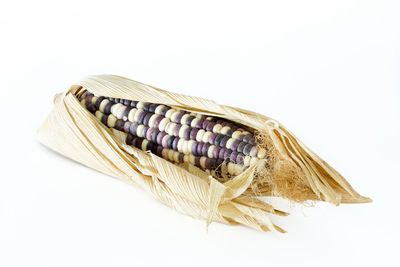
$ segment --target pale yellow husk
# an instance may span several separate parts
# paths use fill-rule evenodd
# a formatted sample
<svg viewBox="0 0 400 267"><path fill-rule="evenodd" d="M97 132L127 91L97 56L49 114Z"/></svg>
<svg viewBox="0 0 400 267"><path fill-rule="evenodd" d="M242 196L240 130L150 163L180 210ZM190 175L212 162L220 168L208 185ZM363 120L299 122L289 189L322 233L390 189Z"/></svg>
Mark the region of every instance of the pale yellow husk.
<svg viewBox="0 0 400 267"><path fill-rule="evenodd" d="M117 178L140 186L162 202L180 212L196 218L204 218L208 226L212 220L229 224L243 224L262 231L276 230L284 232L281 228L273 224L267 213L279 215L287 215L286 213L275 209L269 204L259 199L258 196L277 196L300 202L308 200L318 200L327 201L337 205L341 203L356 203L369 202L370 198L360 196L341 175L311 151L277 121L262 115L249 111L218 104L210 100L170 92L118 76L109 75L88 76L74 85L64 94L57 94L54 100L55 107L37 133L40 142L63 155L87 166ZM98 95L156 103L162 103L173 107L228 119L257 130L259 143L267 148L270 154L268 169L262 160L238 176L225 182L219 181L194 166L177 166L157 156L125 144L124 135L117 131L107 128L82 106L76 96L84 89Z"/></svg>

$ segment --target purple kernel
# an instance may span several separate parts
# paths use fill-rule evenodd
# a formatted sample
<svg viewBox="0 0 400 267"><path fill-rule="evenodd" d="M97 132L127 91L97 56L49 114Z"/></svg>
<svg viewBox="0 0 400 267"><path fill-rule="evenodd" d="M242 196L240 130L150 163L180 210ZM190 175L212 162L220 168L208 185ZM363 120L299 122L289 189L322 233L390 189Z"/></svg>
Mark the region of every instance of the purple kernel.
<svg viewBox="0 0 400 267"><path fill-rule="evenodd" d="M244 163L244 155L242 153L238 153L237 157L236 158L236 163L239 164L243 165Z"/></svg>
<svg viewBox="0 0 400 267"><path fill-rule="evenodd" d="M240 141L238 140L236 140L232 143L231 148L233 151L237 151L238 145L239 147Z"/></svg>
<svg viewBox="0 0 400 267"><path fill-rule="evenodd" d="M210 148L210 144L209 143L205 143L202 148L201 153L202 151L202 155L207 157L209 146Z"/></svg>
<svg viewBox="0 0 400 267"><path fill-rule="evenodd" d="M156 154L161 157L162 157L162 153L163 147L159 145L158 147L157 145L157 149Z"/></svg>
<svg viewBox="0 0 400 267"><path fill-rule="evenodd" d="M176 150L177 152L177 145L180 139L179 137L175 137L175 139L173 141L172 146L173 150Z"/></svg>
<svg viewBox="0 0 400 267"><path fill-rule="evenodd" d="M202 124L202 128L205 129L207 128L208 124L210 124L210 121L208 120L204 120Z"/></svg>
<svg viewBox="0 0 400 267"><path fill-rule="evenodd" d="M206 131L208 131L212 132L214 125L215 127L215 122L209 122L206 127Z"/></svg>
<svg viewBox="0 0 400 267"><path fill-rule="evenodd" d="M197 152L197 147L199 143L198 142L194 142L194 143L191 149L193 155L197 156L198 155Z"/></svg>
<svg viewBox="0 0 400 267"><path fill-rule="evenodd" d="M195 157L195 166L199 167L200 168L201 168L200 161L200 157Z"/></svg>
<svg viewBox="0 0 400 267"><path fill-rule="evenodd" d="M218 158L219 153L220 149L219 147L215 147L213 153L213 158Z"/></svg>
<svg viewBox="0 0 400 267"><path fill-rule="evenodd" d="M236 162L236 161L238 154L237 152L232 152L229 159L230 159L231 162Z"/></svg>
<svg viewBox="0 0 400 267"><path fill-rule="evenodd" d="M170 136L169 135L167 144L168 148L172 149L173 147L173 142L175 139L175 137L174 136Z"/></svg>
<svg viewBox="0 0 400 267"><path fill-rule="evenodd" d="M137 123L132 123L129 129L129 131L132 135L136 135L136 132L138 125Z"/></svg>
<svg viewBox="0 0 400 267"><path fill-rule="evenodd" d="M143 120L143 124L147 126L149 126L148 123L150 119L150 118L153 114L149 112L150 113L147 113Z"/></svg>
<svg viewBox="0 0 400 267"><path fill-rule="evenodd" d="M244 147L243 152L245 155L249 155L251 150L252 150L253 146L254 145L248 144L247 143Z"/></svg>
<svg viewBox="0 0 400 267"><path fill-rule="evenodd" d="M128 134L126 138L126 144L128 145L132 145L132 141L134 137L133 135L129 134Z"/></svg>
<svg viewBox="0 0 400 267"><path fill-rule="evenodd" d="M225 148L221 148L219 151L218 158L222 159L223 161L224 159L224 155L227 149Z"/></svg>
<svg viewBox="0 0 400 267"><path fill-rule="evenodd" d="M224 160L229 160L230 156L232 152L232 150L228 149L227 149L224 154L224 156L223 154Z"/></svg>
<svg viewBox="0 0 400 267"><path fill-rule="evenodd" d="M172 138L169 138L172 136L164 135L161 141L161 143L162 147L166 148L170 147L168 145L168 141ZM172 139L171 142L173 141Z"/></svg>
<svg viewBox="0 0 400 267"><path fill-rule="evenodd" d="M193 128L189 127L185 130L184 134L184 138L187 140L190 140L190 134L192 129Z"/></svg>
<svg viewBox="0 0 400 267"><path fill-rule="evenodd" d="M155 119L153 127L156 128L158 128L158 126L160 122L164 117L160 116Z"/></svg>
<svg viewBox="0 0 400 267"><path fill-rule="evenodd" d="M196 126L194 127L198 128L202 128L202 126L204 119L200 119L196 124Z"/></svg>
<svg viewBox="0 0 400 267"><path fill-rule="evenodd" d="M174 130L174 134L175 136L179 136L179 133L180 129L182 126L183 125L179 124L175 126Z"/></svg>
<svg viewBox="0 0 400 267"><path fill-rule="evenodd" d="M219 145L219 146L224 147L225 147L227 142L230 138L228 136L224 136Z"/></svg>
<svg viewBox="0 0 400 267"><path fill-rule="evenodd" d="M162 144L162 141L163 137L167 134L164 132L159 132L156 139L156 143L160 145Z"/></svg>
<svg viewBox="0 0 400 267"><path fill-rule="evenodd" d="M129 129L132 123L128 121L126 121L123 127L123 129L125 133L129 133Z"/></svg>
<svg viewBox="0 0 400 267"><path fill-rule="evenodd" d="M183 153L179 153L179 162L182 163L184 162L184 154Z"/></svg>
<svg viewBox="0 0 400 267"><path fill-rule="evenodd" d="M237 148L237 152L243 152L244 148L247 144L248 143L242 142L239 140L238 141L240 142Z"/></svg>
<svg viewBox="0 0 400 267"><path fill-rule="evenodd" d="M248 134L244 136L243 141L248 143L253 136L252 134Z"/></svg>
<svg viewBox="0 0 400 267"><path fill-rule="evenodd" d="M181 111L178 115L175 120L176 123L180 123L181 119L185 113L184 111Z"/></svg>
<svg viewBox="0 0 400 267"><path fill-rule="evenodd" d="M209 142L210 144L214 144L214 141L217 135L217 133L212 133L209 138Z"/></svg>
<svg viewBox="0 0 400 267"><path fill-rule="evenodd" d="M204 145L204 143L203 142L199 142L197 146L197 155L202 155L202 149Z"/></svg>
<svg viewBox="0 0 400 267"><path fill-rule="evenodd" d="M155 128L149 128L146 133L146 139L151 140L152 135Z"/></svg>
<svg viewBox="0 0 400 267"><path fill-rule="evenodd" d="M155 109L157 108L158 104L151 104L149 108L149 112L154 113Z"/></svg>
<svg viewBox="0 0 400 267"><path fill-rule="evenodd" d="M190 132L190 139L192 140L196 140L196 137L199 130L198 128L191 128L192 130Z"/></svg>

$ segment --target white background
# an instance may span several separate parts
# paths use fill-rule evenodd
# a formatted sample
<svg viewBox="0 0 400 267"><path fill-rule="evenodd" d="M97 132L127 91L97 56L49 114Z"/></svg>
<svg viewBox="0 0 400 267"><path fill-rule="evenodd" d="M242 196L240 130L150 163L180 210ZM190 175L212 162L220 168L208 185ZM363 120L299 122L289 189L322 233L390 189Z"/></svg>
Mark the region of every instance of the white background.
<svg viewBox="0 0 400 267"><path fill-rule="evenodd" d="M398 266L400 165L400 8L399 1L203 1L112 1L111 5L98 1L0 1L1 172L0 185L0 266L346 266ZM272 219L287 230L287 234L257 232L245 227L236 227L213 223L206 232L205 222L186 217L157 202L138 187L128 185L73 162L46 149L35 140L35 132L52 108L53 95L64 90L86 74L117 74L169 90L213 99L221 103L250 109L278 119L310 147L343 174L360 193L374 199L372 204L334 206L319 202L312 208L292 205L280 200L273 200L274 204L292 213L289 217Z"/></svg>

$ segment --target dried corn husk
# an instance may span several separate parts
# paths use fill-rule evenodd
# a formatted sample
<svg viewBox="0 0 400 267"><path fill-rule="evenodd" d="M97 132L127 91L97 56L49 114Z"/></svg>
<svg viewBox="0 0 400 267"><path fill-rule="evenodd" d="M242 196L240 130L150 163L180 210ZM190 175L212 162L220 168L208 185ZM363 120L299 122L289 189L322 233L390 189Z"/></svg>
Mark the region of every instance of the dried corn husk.
<svg viewBox="0 0 400 267"><path fill-rule="evenodd" d="M359 195L342 176L303 144L281 124L271 118L249 111L218 104L210 100L170 92L118 76L108 75L88 76L75 84L64 94L57 94L54 100L55 107L37 133L40 142L63 155L97 170L122 180L137 184L149 192L160 201L180 212L196 218L204 218L208 223L215 221L231 224L243 224L262 231L269 231L273 229L283 232L281 228L273 224L267 214L286 215L286 213L275 209L269 204L259 199L258 196L277 196L300 202L311 200L327 201L336 205L343 203L368 203L370 199ZM257 130L259 143L269 148L269 168L265 168L262 162L249 168L241 174L223 183L194 166L177 166L153 154L142 151L134 147L126 145L123 136L120 132L108 128L101 123L80 104L76 95L86 89L94 94L110 97L165 104L176 108L224 118Z"/></svg>

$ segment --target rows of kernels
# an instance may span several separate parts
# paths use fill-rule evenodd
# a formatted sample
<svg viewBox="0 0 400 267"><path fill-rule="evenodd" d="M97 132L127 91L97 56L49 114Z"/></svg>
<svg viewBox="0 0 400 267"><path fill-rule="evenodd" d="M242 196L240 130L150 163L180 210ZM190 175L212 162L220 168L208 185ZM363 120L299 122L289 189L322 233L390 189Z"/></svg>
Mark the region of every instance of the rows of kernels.
<svg viewBox="0 0 400 267"><path fill-rule="evenodd" d="M160 130L164 130L167 126L175 128L175 127L179 127L180 131L176 135L182 138L189 137L185 139L190 138L190 134L192 131L198 133L197 137L198 141L209 142L210 137L214 134L221 134L223 135L229 133L230 126L224 126L223 128L221 124L216 124L209 128L210 123L199 133L195 129L200 129L198 128L188 127L190 126L186 124L179 124L179 117L183 114L182 118L185 117L184 121L190 118L189 114L173 109L169 109L166 114L164 118L159 114L146 113L144 110L130 109L126 107L119 103L117 103L115 109L111 108L111 113L119 119L128 120L132 122L137 121L141 122L142 121L150 127L153 127L153 125L159 125ZM234 133L236 138L234 138L232 134L229 144L233 143L234 140L240 140L241 135L242 137L243 142L250 142L252 144L251 140L251 136L248 138L244 135L245 131L237 130ZM212 117L208 117L205 121L209 121L208 119ZM171 120L168 117L170 116ZM169 131L172 132L172 129Z"/></svg>
<svg viewBox="0 0 400 267"><path fill-rule="evenodd" d="M203 156L211 158L226 160L239 164L244 164L243 157L245 155L227 150L223 150L225 153L214 153L219 151L219 148L213 145L206 143L199 143L193 140L186 140L166 134L165 132L160 132L155 128L151 128L136 123L124 122L123 120L119 120L111 114L109 115L105 115L99 111L95 112L96 117L109 127L117 129L138 137L145 138L163 147L177 150L185 154L192 154L196 156Z"/></svg>
<svg viewBox="0 0 400 267"><path fill-rule="evenodd" d="M245 141L251 140L251 135L244 136L244 140L242 143L239 139L231 138L221 135L217 136L217 133L207 132L203 129L198 130L198 128L190 128L186 125L179 125L168 120L168 118L163 118L158 114L147 113L142 109L139 110L131 107L127 107L120 103L114 104L107 99L90 96L92 100L92 104L96 102L97 106L106 113L112 113L117 118L142 123L148 124L149 128L155 125L159 126L160 131L167 127L170 127L168 133L188 140L196 135L196 141L201 142L208 143L222 147L226 146L229 149L236 152L243 153L246 155L256 156L262 158L266 156L266 151L253 145L248 145ZM142 107L146 110L151 111L156 111L159 105L161 107L158 111L162 112L166 106L140 102L137 102L136 106ZM185 114L183 113L174 109L169 109L170 114ZM222 132L227 133L230 126L224 126ZM133 101L127 101L123 100L124 104L129 104L136 103ZM214 127L221 125L233 125L225 122L220 122L223 124L217 124ZM213 117L207 117L204 121L211 121ZM204 115L199 115L198 118L204 118ZM114 120L112 116L110 120ZM189 115L186 112L185 115Z"/></svg>
<svg viewBox="0 0 400 267"><path fill-rule="evenodd" d="M135 107L138 109L142 109L146 112L150 112L159 115L164 116L169 119L173 122L181 124L190 126L193 128L201 128L208 131L220 134L225 134L229 135L233 138L243 140L243 139L247 142L254 143L254 137L250 133L239 128L235 126L231 123L220 120L216 121L211 121L215 118L206 116L199 114L189 113L185 111L177 110L161 104L155 104L142 102L138 102L126 100L118 100L110 98L114 102L118 104L122 104L127 106L126 109L130 107ZM105 102L109 103L109 98ZM247 135L246 139L244 137ZM104 108L102 111L104 112ZM121 113L124 111L120 111Z"/></svg>
<svg viewBox="0 0 400 267"><path fill-rule="evenodd" d="M222 122L216 125L214 117L206 117L200 114L195 116L191 113L170 108L163 105L123 100L116 101L116 100L89 95L82 99L82 104L90 111L95 113L96 117L109 127L117 129L146 140L141 142L141 149L146 150L148 145L157 146L164 149L168 149L182 154L182 158L191 163L202 168L220 163L217 165L225 165L228 173L237 175L240 170L247 166L254 164L258 161L257 156L263 158L267 155L265 150L259 149L250 142L252 137L242 130L239 131L247 135L237 133L231 129L239 129L237 126L231 127L232 123ZM188 126L197 118L199 121L194 128ZM230 135L231 137L212 132L214 130ZM183 121L183 125L178 123ZM175 158L180 154L175 154ZM232 138L237 136L239 139ZM241 143L240 136L243 141ZM174 152L167 152L170 154Z"/></svg>
<svg viewBox="0 0 400 267"><path fill-rule="evenodd" d="M238 170L244 171L244 167L240 165L232 163L226 163L221 160L220 161L202 156L198 157L193 155L184 155L184 154L169 148L165 148L150 141L143 138L137 137L129 133L126 138L126 142L128 145L132 145L145 151L150 151L155 154L167 160L178 163L186 163L191 164L203 169L215 170L216 169L223 165L228 165L230 166L228 171L230 175L235 175L239 174Z"/></svg>

